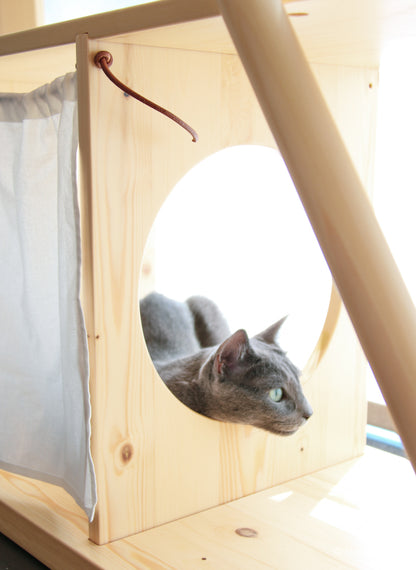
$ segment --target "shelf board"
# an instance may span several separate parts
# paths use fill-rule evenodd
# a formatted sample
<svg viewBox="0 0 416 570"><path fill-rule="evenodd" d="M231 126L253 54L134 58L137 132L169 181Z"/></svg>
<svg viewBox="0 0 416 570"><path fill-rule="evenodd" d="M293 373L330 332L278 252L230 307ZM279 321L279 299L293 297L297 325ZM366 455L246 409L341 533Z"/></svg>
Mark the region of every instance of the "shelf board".
<svg viewBox="0 0 416 570"><path fill-rule="evenodd" d="M78 34L87 33L91 39L107 38L111 41L203 51L218 51L222 53L235 53L234 47L219 12L216 0L164 0L41 27L0 37L0 55L4 55L73 43ZM395 39L416 35L416 4L410 0L299 0L285 0L284 4L307 56L310 62L365 67L377 67L383 46Z"/></svg>
<svg viewBox="0 0 416 570"><path fill-rule="evenodd" d="M193 570L197 568L213 568L247 570L274 568L284 569L303 568L322 570L335 568L387 570L400 565L401 570L414 567L413 543L414 539L413 509L416 499L416 478L408 460L368 447L363 457L345 462L241 499L103 546L97 546L88 541L88 523L82 511L66 493L58 487L0 471L0 530L51 568L62 570L76 568L128 569L139 568ZM236 533L236 529L252 529L241 534Z"/></svg>

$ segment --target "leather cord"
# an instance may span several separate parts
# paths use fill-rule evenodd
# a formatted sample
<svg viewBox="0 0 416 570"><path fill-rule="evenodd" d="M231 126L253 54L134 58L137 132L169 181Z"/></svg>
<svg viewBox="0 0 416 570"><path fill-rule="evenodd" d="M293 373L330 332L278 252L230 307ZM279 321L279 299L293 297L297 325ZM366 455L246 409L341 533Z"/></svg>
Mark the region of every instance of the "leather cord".
<svg viewBox="0 0 416 570"><path fill-rule="evenodd" d="M146 105L168 117L190 133L192 137L192 142L198 142L198 135L195 130L181 119L166 109L153 102L139 94L120 81L109 69L113 62L113 58L110 52L106 51L99 51L94 58L94 62L97 67L101 68L107 77L118 87L124 92Z"/></svg>

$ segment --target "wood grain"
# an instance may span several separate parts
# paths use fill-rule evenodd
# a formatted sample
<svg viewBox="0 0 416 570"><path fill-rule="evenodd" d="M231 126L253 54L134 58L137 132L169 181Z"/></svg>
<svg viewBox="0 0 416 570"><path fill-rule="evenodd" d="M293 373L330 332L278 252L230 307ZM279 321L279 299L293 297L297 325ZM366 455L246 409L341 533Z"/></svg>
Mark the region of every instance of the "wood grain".
<svg viewBox="0 0 416 570"><path fill-rule="evenodd" d="M128 43L223 53L237 53L219 14L218 3L214 0L164 0L55 24L0 37L0 55L39 49L73 43L77 35L87 32L92 40L106 37L124 44ZM294 15L291 20L310 62L359 67L378 67L383 46L395 39L412 36L416 27L416 7L408 0L352 0L348 2L331 0L302 0L285 2L287 12ZM5 5L12 4L6 0Z"/></svg>
<svg viewBox="0 0 416 570"><path fill-rule="evenodd" d="M80 146L83 252L83 303L89 338L91 374L92 446L97 476L99 501L90 536L99 544L185 516L294 478L361 453L364 442L365 405L363 376L365 365L349 322L334 293L330 313L305 378L305 390L316 412L308 425L292 438L280 439L250 427L220 424L191 412L173 397L156 374L145 347L138 316L138 290L141 285L143 251L153 220L170 190L191 167L214 152L235 144L276 145L237 56L231 54L87 40L87 34L78 35L77 60L79 83ZM375 120L376 89L368 90L369 83L377 84L374 70L318 65L314 69L364 181L370 184ZM120 93L91 62L96 51L110 47L114 57L113 71L134 88L180 115L197 129L201 141L195 146L178 126ZM48 62L56 62L61 53L75 61L74 46L37 51L25 61L22 54L1 59L10 63L4 81L12 83L20 78L13 71L14 58L19 55L21 70L29 66L28 82L32 84L48 76ZM149 7L143 26L159 20ZM15 49L28 49L21 35ZM169 2L170 8L180 5L176 2Z"/></svg>
<svg viewBox="0 0 416 570"><path fill-rule="evenodd" d="M5 0L0 0L0 34L9 34L23 30L30 29L40 25L43 20L43 5L41 0L20 0L19 4Z"/></svg>
<svg viewBox="0 0 416 570"><path fill-rule="evenodd" d="M90 38L99 38L144 29L152 28L156 26L164 26L175 23L210 17L218 15L218 7L215 0L200 0L191 3L186 0L165 0L161 2L156 2L98 14L77 19L44 26L9 35L0 39L0 55L39 49L73 43L77 35L88 32Z"/></svg>
<svg viewBox="0 0 416 570"><path fill-rule="evenodd" d="M408 460L367 447L364 457L332 467L236 501L103 546L97 546L87 540L88 524L82 511L61 488L0 471L0 531L7 534L53 570L72 570L76 568L112 570L143 569L170 569L187 570L204 569L245 570L275 568L290 570L307 567L313 570L353 569L362 570L389 570L399 565L404 570L414 569L412 509L416 499L416 486L413 472ZM240 527L253 529L258 535L249 539L235 533Z"/></svg>
<svg viewBox="0 0 416 570"><path fill-rule="evenodd" d="M181 177L200 160L229 145L254 143L273 146L272 137L237 56L127 45L110 44L114 60L112 71L140 92L178 114L198 130L200 141L197 145L177 125L123 95L91 62L96 51L109 48L107 42L89 41L88 52L79 51L79 66L88 74L90 118L84 112L82 122L91 132L91 187L83 190L89 201L83 226L90 235L85 242L91 250L84 269L90 289L84 304L91 347L92 448L97 477L99 502L90 537L100 544L234 499L362 453L365 416L363 359L345 315L331 319L331 328L324 331L327 341L304 386L315 409L315 417L295 436L285 440L245 426L220 424L191 412L173 397L156 374L145 347L138 316L138 292L143 251L153 221L166 196ZM357 114L343 125L350 144L367 140L366 153L372 150L368 132L372 132L374 114L368 114L369 96L362 86L374 72L366 70L331 70L318 66L316 70L337 114L341 115L353 104ZM365 177L371 160L366 160L360 166ZM347 89L348 99L342 98Z"/></svg>
<svg viewBox="0 0 416 570"><path fill-rule="evenodd" d="M274 147L273 139L224 26L215 1L170 0L0 38L0 86L5 91L26 91L74 69L75 55L73 43L78 35L77 63L80 82L80 113L83 219L83 300L90 342L93 446L100 502L89 536L99 544L183 517L356 456L363 450L365 414L364 362L350 324L334 292L330 312L305 377L305 390L316 412L308 425L292 438L283 440L248 427L221 424L196 415L174 399L155 373L142 338L137 303L144 246L154 217L172 187L191 167L210 154L231 145L254 143ZM358 478L345 494L343 465L276 490L283 511L271 509L273 490L186 519L101 548L87 541L87 520L62 490L5 473L1 479L0 525L2 530L54 568L141 568L272 567L278 558L281 567L294 568L293 553L316 568L341 567L375 568L392 567L387 534L379 555L372 549L357 535L354 514L366 497L349 504L347 496L356 498ZM306 11L310 16L292 20L311 61L338 65L316 65L315 73L364 183L370 188L374 145L376 97L376 70L364 67L378 65L381 43L414 29L415 9L404 0L333 2L311 0L290 4L290 10ZM196 127L202 141L195 146L177 126L123 96L92 63L92 54L109 46L115 57L114 72L145 94L171 109ZM342 529L309 515L332 493ZM234 529L245 525L259 530L258 541L234 536ZM379 463L369 488L383 494L391 479L376 488L386 464ZM110 36L107 40L87 42L86 31L90 38ZM374 524L370 508L363 521ZM284 527L274 524L277 517L284 519ZM295 499L285 504L285 492ZM401 537L391 531L398 545ZM297 78L296 65L290 71Z"/></svg>

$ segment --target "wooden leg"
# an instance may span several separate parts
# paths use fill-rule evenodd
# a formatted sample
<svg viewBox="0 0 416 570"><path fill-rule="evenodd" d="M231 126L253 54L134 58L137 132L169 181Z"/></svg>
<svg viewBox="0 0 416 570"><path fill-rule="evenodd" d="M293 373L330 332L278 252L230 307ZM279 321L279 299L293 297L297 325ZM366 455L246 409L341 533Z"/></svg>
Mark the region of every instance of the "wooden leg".
<svg viewBox="0 0 416 570"><path fill-rule="evenodd" d="M413 465L416 470L416 311L379 227L370 204L332 119L280 1L261 0L244 4L237 0L219 0L221 11L267 120L284 158L315 231L362 345L375 374Z"/></svg>

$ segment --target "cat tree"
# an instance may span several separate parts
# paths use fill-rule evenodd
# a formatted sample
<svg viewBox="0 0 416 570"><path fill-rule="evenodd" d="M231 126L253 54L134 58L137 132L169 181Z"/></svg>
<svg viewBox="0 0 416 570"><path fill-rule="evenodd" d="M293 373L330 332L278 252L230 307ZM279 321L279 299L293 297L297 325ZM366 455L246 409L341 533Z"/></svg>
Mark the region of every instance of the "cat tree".
<svg viewBox="0 0 416 570"><path fill-rule="evenodd" d="M286 6L312 65L312 74L293 34L285 12L278 1L198 0L168 0L11 35L0 39L0 82L2 91L27 91L75 68L78 72L83 266L83 305L89 338L92 421L92 452L97 476L98 506L89 532L92 542L103 544L242 497L362 454L365 437L365 362L337 292L334 288L325 325L310 362L304 389L316 412L310 422L292 438L283 440L249 427L222 424L193 413L175 399L157 376L146 350L138 317L138 290L144 246L155 216L172 187L199 161L224 147L241 144L276 145L275 137L305 206L366 353L376 371L410 456L415 461L415 355L413 350L416 327L414 311L379 232L359 179L370 191L376 111L377 38L363 36L345 50L340 39L351 34L350 3L335 2L345 17L336 31L324 19L334 10L334 2L289 2ZM172 110L197 129L200 141L196 144L172 122L126 96L109 81L93 59L103 49L113 55L112 73L146 96ZM313 79L315 74L352 157L351 163ZM396 380L406 393L391 388ZM8 514L14 508L2 499ZM378 13L376 1L367 4Z"/></svg>

